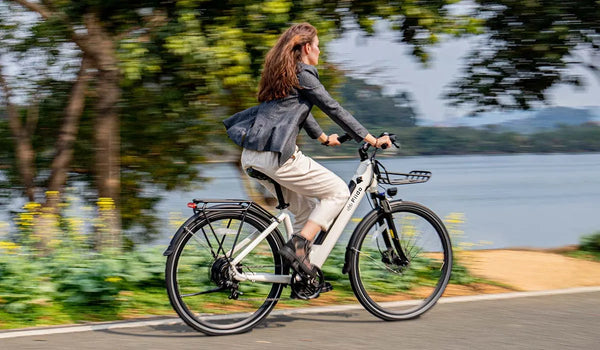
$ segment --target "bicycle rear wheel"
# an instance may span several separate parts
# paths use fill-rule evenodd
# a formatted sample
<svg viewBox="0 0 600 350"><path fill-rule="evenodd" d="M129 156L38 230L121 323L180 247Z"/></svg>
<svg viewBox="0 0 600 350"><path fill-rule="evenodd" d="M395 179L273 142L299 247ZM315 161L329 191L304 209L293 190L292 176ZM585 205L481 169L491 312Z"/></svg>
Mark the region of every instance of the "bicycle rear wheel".
<svg viewBox="0 0 600 350"><path fill-rule="evenodd" d="M365 308L374 315L385 320L400 320L418 317L432 307L443 293L450 277L452 261L452 251L449 237L443 223L432 211L417 203L395 201L391 203L393 221L397 232L392 232L383 212L375 211L365 217L356 230L350 243L350 282L356 297ZM402 262L393 242L396 236L408 261Z"/></svg>
<svg viewBox="0 0 600 350"><path fill-rule="evenodd" d="M266 317L276 304L283 288L282 284L263 283L247 281L236 282L230 276L229 269L231 260L227 252L231 252L233 246L240 247L246 238L250 239L268 226L268 221L249 212L243 213L230 212L211 212L206 218L201 215L183 225L172 245L173 251L168 257L166 267L166 282L169 298L173 307L180 317L192 328L210 335L222 335L246 332L250 330ZM283 243L278 231L274 231L243 259L235 268L240 272L284 274L282 259L277 253Z"/></svg>

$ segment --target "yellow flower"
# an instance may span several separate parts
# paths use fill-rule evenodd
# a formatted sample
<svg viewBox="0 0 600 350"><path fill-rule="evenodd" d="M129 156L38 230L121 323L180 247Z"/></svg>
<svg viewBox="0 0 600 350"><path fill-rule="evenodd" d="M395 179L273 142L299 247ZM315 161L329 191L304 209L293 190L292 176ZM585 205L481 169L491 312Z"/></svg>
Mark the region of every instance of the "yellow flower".
<svg viewBox="0 0 600 350"><path fill-rule="evenodd" d="M114 210L115 208L114 202L112 198L104 197L100 198L99 197L97 204L100 211L107 211Z"/></svg>
<svg viewBox="0 0 600 350"><path fill-rule="evenodd" d="M38 203L34 202L29 202L25 204L23 208L29 211L40 208L42 206Z"/></svg>
<svg viewBox="0 0 600 350"><path fill-rule="evenodd" d="M0 241L0 251L3 251L7 253L8 254L15 254L16 252L20 247L20 246L12 242L8 241Z"/></svg>
<svg viewBox="0 0 600 350"><path fill-rule="evenodd" d="M122 279L122 278L115 276L113 277L109 277L105 279L105 282L113 283L117 283L123 280Z"/></svg>

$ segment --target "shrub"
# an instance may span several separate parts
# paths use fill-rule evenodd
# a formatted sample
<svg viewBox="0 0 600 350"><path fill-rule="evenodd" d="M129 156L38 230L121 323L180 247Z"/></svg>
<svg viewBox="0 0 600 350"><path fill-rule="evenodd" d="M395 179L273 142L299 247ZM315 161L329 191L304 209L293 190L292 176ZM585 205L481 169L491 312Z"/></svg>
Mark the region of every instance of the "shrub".
<svg viewBox="0 0 600 350"><path fill-rule="evenodd" d="M599 252L600 254L600 231L590 235L584 236L581 238L580 243L580 249L584 251L593 252Z"/></svg>
<svg viewBox="0 0 600 350"><path fill-rule="evenodd" d="M0 252L0 309L10 313L32 312L36 307L51 303L93 310L100 307L105 311L116 312L121 306L123 300L119 296L120 292L128 290L162 286L164 282L164 259L158 247L115 255L65 249L60 249L51 255L42 257L36 256L22 247L9 254Z"/></svg>

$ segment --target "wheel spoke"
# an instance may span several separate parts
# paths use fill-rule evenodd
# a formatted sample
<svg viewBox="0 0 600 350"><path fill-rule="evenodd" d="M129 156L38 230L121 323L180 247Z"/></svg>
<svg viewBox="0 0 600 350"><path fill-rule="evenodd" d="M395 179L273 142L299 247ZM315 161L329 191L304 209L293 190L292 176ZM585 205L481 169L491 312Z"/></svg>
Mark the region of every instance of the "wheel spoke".
<svg viewBox="0 0 600 350"><path fill-rule="evenodd" d="M219 287L205 291L188 294L182 294L181 297L187 297L199 295L211 293L218 292L226 290L226 288L224 287Z"/></svg>
<svg viewBox="0 0 600 350"><path fill-rule="evenodd" d="M355 248L351 249L356 252L362 256L366 257L371 260L370 261L374 263L374 265L378 265L381 268L387 269L389 271L398 274L402 272L398 271L397 271L391 268L386 264L381 261L374 258L369 253L363 252Z"/></svg>
<svg viewBox="0 0 600 350"><path fill-rule="evenodd" d="M392 205L392 217L397 231L396 236L408 260L408 264L394 265L395 257L387 252L390 247L386 243L384 237L387 224L377 224L382 221L376 212L367 217L365 225L361 227L361 231L356 233L357 239L352 248L350 276L352 285L357 297L367 310L379 317L388 320L406 319L416 317L431 308L443 292L449 278L451 262L451 251L447 233L440 220L429 210L415 203L397 201Z"/></svg>
<svg viewBox="0 0 600 350"><path fill-rule="evenodd" d="M268 219L258 219L254 216L245 217L240 213L230 212L211 213L187 225L174 245L175 250L167 259L167 287L172 305L185 322L197 330L210 334L228 334L242 332L252 327L266 316L275 305L283 288L281 284L277 284L234 280L231 272L234 268L239 272L251 272L259 274L283 274L281 257L277 253L283 244L277 230L260 243L235 267L230 264L231 258L225 255L239 250L239 245L246 245L269 225Z"/></svg>

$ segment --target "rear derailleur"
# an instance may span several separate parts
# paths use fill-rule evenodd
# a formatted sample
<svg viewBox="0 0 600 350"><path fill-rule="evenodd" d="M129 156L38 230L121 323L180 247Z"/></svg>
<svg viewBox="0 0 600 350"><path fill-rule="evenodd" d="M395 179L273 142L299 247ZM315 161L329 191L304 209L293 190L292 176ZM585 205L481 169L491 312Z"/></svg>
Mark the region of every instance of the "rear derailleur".
<svg viewBox="0 0 600 350"><path fill-rule="evenodd" d="M213 263L210 274L210 279L218 286L220 290L225 290L229 289L230 291L229 299L237 300L243 292L239 291L239 283L232 278L230 270L230 261L224 257L219 258ZM237 265L236 268L238 272L241 272L241 265Z"/></svg>

